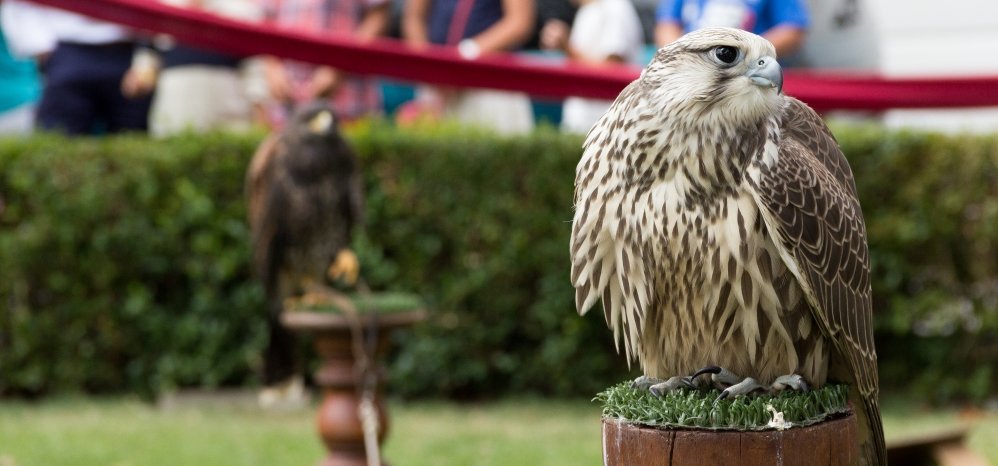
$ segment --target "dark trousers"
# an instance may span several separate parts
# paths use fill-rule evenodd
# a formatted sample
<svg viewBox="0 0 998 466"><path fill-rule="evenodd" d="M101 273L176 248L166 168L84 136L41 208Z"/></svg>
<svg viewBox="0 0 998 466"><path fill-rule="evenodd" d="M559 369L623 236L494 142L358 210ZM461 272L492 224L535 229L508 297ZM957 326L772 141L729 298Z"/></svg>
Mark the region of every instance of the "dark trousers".
<svg viewBox="0 0 998 466"><path fill-rule="evenodd" d="M120 43L101 45L92 45L60 42L44 65L44 83L43 94L37 112L37 122L39 127L46 130L54 130L76 135L108 133L123 131L146 131L148 116L151 98L128 99L121 92L122 77L130 65L134 48L132 43Z"/></svg>

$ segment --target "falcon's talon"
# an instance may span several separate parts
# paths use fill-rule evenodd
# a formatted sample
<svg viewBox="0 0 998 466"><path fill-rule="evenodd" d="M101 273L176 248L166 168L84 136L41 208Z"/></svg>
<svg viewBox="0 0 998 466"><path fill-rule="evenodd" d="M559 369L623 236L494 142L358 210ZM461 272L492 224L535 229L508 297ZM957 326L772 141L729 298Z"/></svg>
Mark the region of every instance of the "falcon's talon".
<svg viewBox="0 0 998 466"><path fill-rule="evenodd" d="M644 390L648 389L652 386L664 382L664 380L643 375L631 381L630 388L640 390Z"/></svg>
<svg viewBox="0 0 998 466"><path fill-rule="evenodd" d="M324 305L333 304L334 302L330 293L322 290L316 290L312 289L299 296L290 298L285 301L287 307L288 300L292 305L286 308L292 309L297 308L307 308L316 307Z"/></svg>
<svg viewBox="0 0 998 466"><path fill-rule="evenodd" d="M741 381L724 389L715 401L715 402L728 398L735 398L739 396L744 396L756 391L765 391L767 387L760 384L754 378L748 377Z"/></svg>
<svg viewBox="0 0 998 466"><path fill-rule="evenodd" d="M740 376L723 367L712 365L699 370L690 377L695 380L702 375L706 374L710 374L710 379L711 383L719 388L735 385L743 381L743 377Z"/></svg>
<svg viewBox="0 0 998 466"><path fill-rule="evenodd" d="M723 369L718 366L714 365L712 366L708 366L701 369L697 371L692 375L690 377L691 379L695 379L701 375L706 374L712 374L712 375L721 373Z"/></svg>
<svg viewBox="0 0 998 466"><path fill-rule="evenodd" d="M675 376L663 382L652 386L648 389L654 396L659 397L663 396L665 393L677 390L683 388L696 388L696 386L693 379L689 377Z"/></svg>
<svg viewBox="0 0 998 466"><path fill-rule="evenodd" d="M352 285L356 284L359 276L359 261L355 253L348 249L342 249L337 255L333 262L329 267L327 271L328 276L332 281L341 280L347 284Z"/></svg>
<svg viewBox="0 0 998 466"><path fill-rule="evenodd" d="M801 392L806 392L810 391L810 386L804 378L803 376L796 374L790 374L788 375L780 376L771 384L770 391L772 393L777 393L789 389Z"/></svg>

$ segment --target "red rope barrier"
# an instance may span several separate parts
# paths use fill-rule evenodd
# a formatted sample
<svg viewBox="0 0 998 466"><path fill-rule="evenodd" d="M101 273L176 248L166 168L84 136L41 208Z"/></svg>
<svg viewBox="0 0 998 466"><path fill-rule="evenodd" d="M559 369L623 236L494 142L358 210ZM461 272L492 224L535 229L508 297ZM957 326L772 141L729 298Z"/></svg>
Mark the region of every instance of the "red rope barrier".
<svg viewBox="0 0 998 466"><path fill-rule="evenodd" d="M434 47L416 51L397 41L383 40L362 43L350 37L320 37L289 30L275 30L265 25L245 23L191 10L169 6L154 0L32 0L38 2L139 29L171 34L179 41L240 55L269 54L303 61L328 65L355 73L381 75L405 80L464 87L478 87L520 91L539 96L554 97L580 96L612 99L639 74L634 68L618 67L597 69L573 64L550 64L538 59L502 54L484 56L475 60L464 60L452 48ZM941 108L998 106L998 77L922 78L889 79L873 75L791 70L786 73L784 91L819 110L842 109L879 111L894 108Z"/></svg>

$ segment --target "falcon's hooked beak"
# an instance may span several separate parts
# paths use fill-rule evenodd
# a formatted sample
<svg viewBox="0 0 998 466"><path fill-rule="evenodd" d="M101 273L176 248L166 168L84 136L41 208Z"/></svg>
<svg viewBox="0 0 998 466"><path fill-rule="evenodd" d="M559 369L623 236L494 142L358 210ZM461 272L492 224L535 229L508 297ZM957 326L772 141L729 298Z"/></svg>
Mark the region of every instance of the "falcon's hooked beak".
<svg viewBox="0 0 998 466"><path fill-rule="evenodd" d="M776 88L778 93L782 93L783 77L783 73L781 67L775 58L767 56L763 56L749 64L749 70L746 74L753 84L763 87Z"/></svg>
<svg viewBox="0 0 998 466"><path fill-rule="evenodd" d="M333 122L333 117L331 112L325 110L318 113L308 121L308 126L311 132L315 134L323 134L328 132L332 126Z"/></svg>

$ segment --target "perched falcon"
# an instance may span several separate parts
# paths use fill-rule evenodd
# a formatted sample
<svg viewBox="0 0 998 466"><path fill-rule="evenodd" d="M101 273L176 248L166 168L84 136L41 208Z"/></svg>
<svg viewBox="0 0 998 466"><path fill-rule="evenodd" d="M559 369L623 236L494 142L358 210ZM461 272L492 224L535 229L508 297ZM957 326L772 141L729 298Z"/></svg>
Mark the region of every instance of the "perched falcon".
<svg viewBox="0 0 998 466"><path fill-rule="evenodd" d="M339 133L330 107L326 103L316 102L299 110L282 133L263 142L251 161L246 178L248 213L252 239L255 271L264 286L268 301L270 342L265 354L264 383L269 386L279 386L296 375L294 345L290 333L281 326L279 316L287 300L303 293L307 296L321 296L326 278L343 277L348 283L356 280L358 266L356 258L350 250L351 230L362 221L363 202L362 181L355 153Z"/></svg>
<svg viewBox="0 0 998 466"><path fill-rule="evenodd" d="M821 118L802 102L781 94L782 74L772 44L753 34L729 28L711 28L693 32L659 51L640 77L624 90L587 137L575 180L575 210L570 250L577 309L583 314L601 298L607 322L629 360L638 359L645 375L635 382L656 392L708 383L723 389L722 396L736 396L758 390L806 389L834 380L850 384L861 425L864 463L884 466L886 460L878 398L877 364L872 333L870 270L865 227L850 167Z"/></svg>

